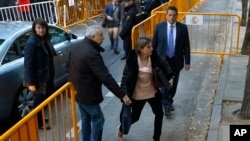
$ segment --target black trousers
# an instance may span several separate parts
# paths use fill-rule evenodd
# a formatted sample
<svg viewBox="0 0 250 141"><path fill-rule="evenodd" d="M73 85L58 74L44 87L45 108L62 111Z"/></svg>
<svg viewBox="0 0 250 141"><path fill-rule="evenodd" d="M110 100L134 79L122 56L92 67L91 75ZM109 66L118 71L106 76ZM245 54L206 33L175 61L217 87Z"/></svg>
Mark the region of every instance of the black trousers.
<svg viewBox="0 0 250 141"><path fill-rule="evenodd" d="M176 67L176 63L177 63L179 62L175 62L175 58L174 57L172 58L168 58L167 56L166 61L170 66L172 70L175 74L175 78L173 84L173 85L170 90L169 93L168 103L172 103L171 104L173 103L173 99L176 93L178 82L179 78L180 70L179 71Z"/></svg>
<svg viewBox="0 0 250 141"><path fill-rule="evenodd" d="M51 95L54 91L54 78L50 78L48 82L47 83L47 87L46 92L47 93L43 94L44 93L38 94L39 93L33 94L34 101L33 105L33 109L37 107L39 105ZM42 111L38 112L37 117L38 115L38 121L41 122L42 122L42 112L40 112Z"/></svg>
<svg viewBox="0 0 250 141"><path fill-rule="evenodd" d="M125 54L126 58L132 49L132 42L131 38L126 38L128 39L123 40L123 47Z"/></svg>
<svg viewBox="0 0 250 141"><path fill-rule="evenodd" d="M154 98L147 99L143 100L135 100L131 98L132 102L132 113L131 117L132 121L132 124L139 120L142 110L146 102L148 102L150 105L155 116L154 125L154 133L153 137L154 141L159 141L160 139L162 129L163 113L162 105L161 103L162 99L162 95L158 89L158 91ZM121 124L122 122L122 111L121 109L120 118ZM120 127L120 131L122 132L122 124Z"/></svg>

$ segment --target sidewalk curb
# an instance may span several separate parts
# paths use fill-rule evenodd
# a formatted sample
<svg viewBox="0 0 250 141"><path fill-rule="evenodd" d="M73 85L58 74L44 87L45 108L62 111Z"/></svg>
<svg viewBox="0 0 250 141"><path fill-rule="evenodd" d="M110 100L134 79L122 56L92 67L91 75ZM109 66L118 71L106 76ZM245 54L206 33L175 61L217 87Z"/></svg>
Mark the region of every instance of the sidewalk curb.
<svg viewBox="0 0 250 141"><path fill-rule="evenodd" d="M212 109L212 113L210 121L209 129L207 137L207 141L217 141L219 133L220 122L221 120L222 114L221 116L223 99L225 85L226 83L226 76L227 76L230 59L231 58L227 56L224 58L224 62L223 65L221 69L219 80L220 80L218 86L215 97L214 105Z"/></svg>

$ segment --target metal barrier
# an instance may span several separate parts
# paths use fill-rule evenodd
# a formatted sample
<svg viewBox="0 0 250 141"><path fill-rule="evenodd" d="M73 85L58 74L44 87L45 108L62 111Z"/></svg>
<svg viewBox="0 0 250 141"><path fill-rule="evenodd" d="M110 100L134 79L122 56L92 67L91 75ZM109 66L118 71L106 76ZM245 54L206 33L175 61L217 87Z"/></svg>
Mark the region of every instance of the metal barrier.
<svg viewBox="0 0 250 141"><path fill-rule="evenodd" d="M57 17L56 10L54 2L50 1L46 1L48 2L42 2L30 4L21 5L17 6L4 7L0 8L0 21L32 21L37 18L41 18L45 19L48 23L53 24L57 24Z"/></svg>
<svg viewBox="0 0 250 141"><path fill-rule="evenodd" d="M94 20L93 19L97 17L102 17L103 9L108 0L104 1L96 0L58 0L56 4L56 7L58 15L58 23L60 27L66 28L73 25L81 24L87 27L87 24L84 24L84 22L88 22L90 21L95 23L96 24L98 23Z"/></svg>
<svg viewBox="0 0 250 141"><path fill-rule="evenodd" d="M186 23L188 25L189 35L190 39L191 53L202 54L210 54L219 55L219 67L221 67L223 60L223 55L234 55L238 53L239 44L240 26L240 16L235 14L219 13L204 13L182 12L178 12L178 16L185 17L181 21ZM157 11L151 16L140 23L133 27L132 32L132 46L134 49L135 41L141 36L147 36L151 38L153 37L154 29L157 23L161 22L166 21L166 11Z"/></svg>
<svg viewBox="0 0 250 141"><path fill-rule="evenodd" d="M61 27L65 28L76 24L82 23L88 18L84 15L86 15L85 5L85 1L83 0L70 0L72 1L64 0L57 0L56 7L57 12L58 16L58 25Z"/></svg>
<svg viewBox="0 0 250 141"><path fill-rule="evenodd" d="M103 0L86 0L86 5L88 16L87 14L88 19L93 19L93 18L102 16L103 12L103 8L105 7L105 1Z"/></svg>
<svg viewBox="0 0 250 141"><path fill-rule="evenodd" d="M195 6L199 4L202 0L184 0L186 1L180 0L171 0L168 2L163 4L156 8L151 11L151 15L154 15L152 14L158 11L166 11L166 9L170 6L176 6L178 9L178 11L187 12L191 11ZM183 16L178 16L178 20L180 20L184 18Z"/></svg>
<svg viewBox="0 0 250 141"><path fill-rule="evenodd" d="M68 82L54 93L37 107L34 109L27 115L1 136L0 137L0 141L5 141L9 139L12 141L37 141L41 140L50 141L54 141L73 140L78 141L78 133L76 109L75 96L75 92L74 88L72 84ZM45 129L41 130L38 129L37 113L41 111L43 116L45 117L45 113L48 113L49 120L49 124L51 127L50 131ZM43 119L43 125L45 125L45 118ZM45 110L46 107L49 110Z"/></svg>

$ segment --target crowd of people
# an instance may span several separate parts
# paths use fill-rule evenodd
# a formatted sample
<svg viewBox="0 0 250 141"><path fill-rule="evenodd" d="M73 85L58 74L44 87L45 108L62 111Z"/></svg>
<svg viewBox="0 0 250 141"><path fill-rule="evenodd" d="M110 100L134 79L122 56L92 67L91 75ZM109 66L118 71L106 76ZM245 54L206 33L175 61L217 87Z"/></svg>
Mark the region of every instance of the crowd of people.
<svg viewBox="0 0 250 141"><path fill-rule="evenodd" d="M124 68L121 82L121 86L119 86L108 70L100 53L104 51L101 45L104 39L103 27L96 25L89 26L85 34L85 39L70 47L69 57L67 61L67 65L69 72L69 81L73 83L76 91L76 101L80 111L82 141L102 141L103 126L105 120L100 105L103 100L102 85L103 84L120 99L123 104L131 106L131 125L139 120L142 110L147 101L150 105L155 116L152 141L160 141L161 132L162 128L163 116L169 117L174 110L173 99L176 93L180 72L184 67L187 72L190 68L190 44L187 25L177 22L178 11L175 6L169 6L166 10L166 21L157 24L155 28L153 38L143 37L138 38L134 49L132 49L131 34L132 27L138 23L137 15L139 12L135 0L122 0L123 4L117 0L112 0L112 2L108 3L104 9L104 15L107 21L107 27L110 43L110 49L113 49L115 54L119 54L118 45L119 35L123 41L123 47L125 54L121 59L126 61ZM34 108L50 94L53 88L54 70L53 57L55 54L54 49L49 40L48 26L44 19L39 18L34 20L32 28L33 33L27 42L25 48L24 63L25 71L24 84L34 95ZM169 86L155 87L154 82L156 77L154 73L154 69L160 69L164 74ZM119 141L123 141L123 121L122 114L124 109L121 108L120 116L116 136ZM40 128L44 128L48 129L51 127L43 127L38 123ZM45 71L41 72L33 69L40 69ZM39 112L38 121L42 118ZM36 87L36 82L40 87ZM37 72L38 74L32 73Z"/></svg>
<svg viewBox="0 0 250 141"><path fill-rule="evenodd" d="M77 94L76 99L80 110L82 123L82 135L84 141L101 141L103 131L104 117L99 105L103 100L101 89L101 84L103 84L117 96L122 102L131 107L131 125L139 120L142 109L147 101L150 105L155 116L152 141L156 141L160 140L162 126L163 116L169 117L174 110L173 101L176 91L180 72L184 66L187 71L190 69L190 44L187 26L183 23L177 22L178 11L175 6L169 6L166 12L166 21L157 24L154 31L154 35L152 40L147 37L142 37L138 38L134 49L132 49L131 35L131 31L134 25L138 24L138 19L137 14L140 12L137 7L135 0L123 0L121 6L118 0L112 0L112 2L108 3L104 9L104 15L107 21L107 27L111 44L109 49L114 49L114 54L119 54L118 47L118 35L123 41L124 56L121 59L126 61L123 72L121 86L119 87L107 69L100 54L104 50L101 46L103 40L104 40L102 27L96 25L88 27L84 40L76 46L71 48L69 59L69 81L73 83L76 87ZM168 87L166 85L159 88L154 86L154 69L159 68L164 74L169 84ZM122 106L120 114L120 123L118 124L116 136L119 141L123 141L123 115L124 107ZM84 53L79 52L79 48L84 48Z"/></svg>

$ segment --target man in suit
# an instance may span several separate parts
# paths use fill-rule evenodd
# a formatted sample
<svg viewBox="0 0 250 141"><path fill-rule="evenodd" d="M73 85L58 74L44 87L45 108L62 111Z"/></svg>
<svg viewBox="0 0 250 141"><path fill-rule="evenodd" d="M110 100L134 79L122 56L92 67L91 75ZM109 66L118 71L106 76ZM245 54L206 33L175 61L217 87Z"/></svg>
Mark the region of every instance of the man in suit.
<svg viewBox="0 0 250 141"><path fill-rule="evenodd" d="M172 88L168 91L167 88L161 88L161 91L163 95L163 106L165 113L166 116L171 116L171 111L174 111L173 103L173 99L175 95L177 87L180 72L183 68L184 66L187 71L190 69L190 44L188 32L187 25L184 24L176 21L178 13L177 8L174 6L170 6L166 11L166 17L167 21L157 24L154 32L154 36L152 42L153 47L157 50L158 54L165 60L168 62L172 69L175 74L174 82Z"/></svg>

